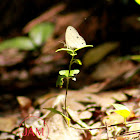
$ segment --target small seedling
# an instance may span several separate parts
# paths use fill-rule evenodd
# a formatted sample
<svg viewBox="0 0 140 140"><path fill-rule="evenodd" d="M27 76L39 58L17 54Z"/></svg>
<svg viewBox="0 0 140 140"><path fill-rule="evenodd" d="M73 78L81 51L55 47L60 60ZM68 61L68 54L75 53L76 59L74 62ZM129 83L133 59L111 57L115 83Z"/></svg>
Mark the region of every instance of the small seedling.
<svg viewBox="0 0 140 140"><path fill-rule="evenodd" d="M112 110L111 113L113 111L118 114L122 116L123 118L124 116L124 122L126 125L126 120L127 118L130 114L130 110L125 106L121 104L112 104L116 110Z"/></svg>
<svg viewBox="0 0 140 140"><path fill-rule="evenodd" d="M56 83L56 86L58 86L62 87L64 82L63 81L65 77L67 82L66 86L65 103L65 113L67 112L66 109L67 105L66 107L66 101L68 89L69 83L69 79L71 79L75 81L76 81L75 75L76 75L81 71L78 69L71 70L72 64L76 63L77 64L82 65L82 61L81 63L80 59L75 59L73 58L77 55L77 51L86 47L93 47L93 45L86 45L86 44L85 40L81 37L75 28L71 26L68 26L66 30L65 38L66 40L66 45L64 42L64 46L67 48L63 48L56 50L56 52L61 51L66 51L69 55L73 56L72 57L69 64L69 70L63 70L59 71L59 74L58 79Z"/></svg>
<svg viewBox="0 0 140 140"><path fill-rule="evenodd" d="M77 64L82 65L82 63L80 59L77 59L73 58L77 55L77 51L86 47L93 47L93 45L86 45L86 44L85 40L81 37L75 28L71 26L68 26L66 30L65 38L66 42L65 44L63 41L64 47L65 48L61 48L57 50L56 51L56 52L63 51L65 51L72 57L69 64L69 69L67 70L61 70L60 69L59 74L56 84L57 87L58 85L61 89L63 87L64 79L66 79L66 86L65 101L63 109L64 109L65 113L64 115L62 112L55 110L57 109L51 108L45 108L47 109L58 114L62 115L65 119L69 127L70 125L70 118L67 117L67 105L66 100L67 102L67 97L69 85L69 80L71 79L75 81L76 81L76 79L75 75L77 75L80 71L81 70L77 69L72 70L72 68L71 70L72 64L76 63Z"/></svg>

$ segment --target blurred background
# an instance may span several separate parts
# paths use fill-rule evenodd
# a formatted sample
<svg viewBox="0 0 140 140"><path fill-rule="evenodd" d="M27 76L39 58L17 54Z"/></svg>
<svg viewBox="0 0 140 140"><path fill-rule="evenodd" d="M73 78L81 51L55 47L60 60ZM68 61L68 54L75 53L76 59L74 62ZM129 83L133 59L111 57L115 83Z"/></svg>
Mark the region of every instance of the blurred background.
<svg viewBox="0 0 140 140"><path fill-rule="evenodd" d="M76 28L81 36L85 39L86 43L94 46L94 48L86 48L78 52L77 58L81 59L84 65L80 66L75 64L73 68L79 68L81 72L77 77L77 82L71 81L70 85L70 89L79 89L97 82L109 81L112 83L103 88L106 90L113 89L139 86L140 79L139 75L140 47L140 6L135 0L96 0L92 1L88 0L84 1L78 0L38 0L19 0L21 1L13 0L1 0L0 3L0 94L0 109L2 113L6 112L13 109L17 106L16 96L27 96L33 100L40 96L45 94L51 90L59 91L61 89L55 86L59 70L68 69L70 57L66 52L55 52L58 48L64 47L60 41L64 41L65 29L70 25ZM124 73L134 70L132 78L132 74L125 79L122 78Z"/></svg>

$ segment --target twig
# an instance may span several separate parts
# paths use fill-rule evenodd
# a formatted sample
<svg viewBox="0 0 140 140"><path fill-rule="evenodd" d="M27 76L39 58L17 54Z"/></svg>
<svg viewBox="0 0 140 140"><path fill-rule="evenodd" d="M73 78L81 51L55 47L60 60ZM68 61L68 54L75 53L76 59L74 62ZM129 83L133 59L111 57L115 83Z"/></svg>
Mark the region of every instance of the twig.
<svg viewBox="0 0 140 140"><path fill-rule="evenodd" d="M108 140L110 140L108 132L108 126L105 120L106 132L107 130L107 136Z"/></svg>
<svg viewBox="0 0 140 140"><path fill-rule="evenodd" d="M40 16L36 18L31 21L24 27L23 32L24 33L30 32L29 31L30 29L37 24L48 20L50 18L54 16L59 12L63 10L65 8L65 4L59 4L59 5L52 7L48 12L48 10Z"/></svg>
<svg viewBox="0 0 140 140"><path fill-rule="evenodd" d="M110 137L111 138L116 138L122 136L134 135L135 134L140 133L140 130L135 130L137 131L126 132L123 134L118 136Z"/></svg>
<svg viewBox="0 0 140 140"><path fill-rule="evenodd" d="M106 128L106 126L102 126L98 127L95 128L95 127L84 128L80 127L76 127L72 125L69 126L75 129L84 130L89 130L98 129L102 129ZM119 126L125 126L127 125L123 123L119 123L119 124L108 125L108 127ZM127 124L129 124L140 123L140 121L137 121L133 122L127 122Z"/></svg>

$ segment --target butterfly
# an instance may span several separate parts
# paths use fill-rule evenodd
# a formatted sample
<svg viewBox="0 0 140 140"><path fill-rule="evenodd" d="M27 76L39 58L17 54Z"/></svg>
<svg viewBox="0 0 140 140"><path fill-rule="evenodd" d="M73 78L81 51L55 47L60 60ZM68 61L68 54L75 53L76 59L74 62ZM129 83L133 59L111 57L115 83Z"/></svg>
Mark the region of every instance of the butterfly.
<svg viewBox="0 0 140 140"><path fill-rule="evenodd" d="M64 45L66 45L68 49L78 49L82 47L86 46L86 43L82 36L80 36L78 32L74 27L70 26L68 26L66 30L65 37L66 44Z"/></svg>

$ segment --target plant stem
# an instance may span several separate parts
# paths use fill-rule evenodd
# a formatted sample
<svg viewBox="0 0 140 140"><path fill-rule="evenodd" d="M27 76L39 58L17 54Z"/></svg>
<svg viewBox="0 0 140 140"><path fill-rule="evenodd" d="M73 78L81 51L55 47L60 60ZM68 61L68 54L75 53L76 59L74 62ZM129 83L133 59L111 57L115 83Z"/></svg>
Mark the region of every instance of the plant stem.
<svg viewBox="0 0 140 140"><path fill-rule="evenodd" d="M67 81L66 88L65 101L65 116L67 113L67 108L66 110L67 106L67 103L66 103L68 91L69 86L69 82L70 76L69 78L70 75L71 67L73 63L74 56L72 56L69 66L69 73L67 79L66 77Z"/></svg>

